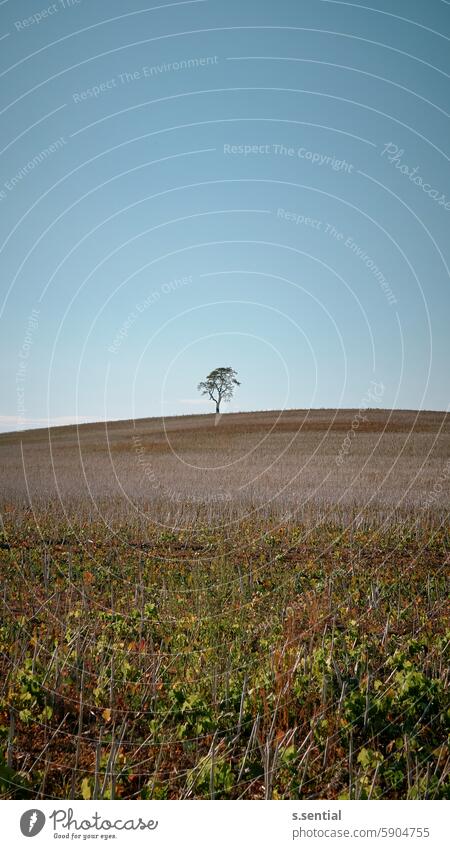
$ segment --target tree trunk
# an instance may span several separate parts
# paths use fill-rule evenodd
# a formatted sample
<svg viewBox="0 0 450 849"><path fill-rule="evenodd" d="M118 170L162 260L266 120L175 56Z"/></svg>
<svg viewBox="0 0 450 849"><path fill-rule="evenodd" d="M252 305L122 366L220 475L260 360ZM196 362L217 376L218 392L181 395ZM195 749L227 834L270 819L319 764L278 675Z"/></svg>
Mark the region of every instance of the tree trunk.
<svg viewBox="0 0 450 849"><path fill-rule="evenodd" d="M216 414L219 414L220 412L220 401L217 401L216 404Z"/></svg>

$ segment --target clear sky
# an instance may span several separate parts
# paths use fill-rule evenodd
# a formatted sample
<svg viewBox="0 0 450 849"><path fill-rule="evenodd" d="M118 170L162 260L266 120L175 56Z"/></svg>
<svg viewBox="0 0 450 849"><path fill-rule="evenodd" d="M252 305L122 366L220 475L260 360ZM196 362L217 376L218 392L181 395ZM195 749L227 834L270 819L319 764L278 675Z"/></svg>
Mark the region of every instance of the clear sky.
<svg viewBox="0 0 450 849"><path fill-rule="evenodd" d="M449 145L450 3L440 0L375 0L355 3L326 0L210 0L164 3L139 0L4 0L0 4L1 99L0 194L1 299L0 352L1 385L0 430L47 424L214 411L197 393L197 385L213 367L232 365L242 384L228 410L374 406L446 410L449 402L449 236L450 214Z"/></svg>

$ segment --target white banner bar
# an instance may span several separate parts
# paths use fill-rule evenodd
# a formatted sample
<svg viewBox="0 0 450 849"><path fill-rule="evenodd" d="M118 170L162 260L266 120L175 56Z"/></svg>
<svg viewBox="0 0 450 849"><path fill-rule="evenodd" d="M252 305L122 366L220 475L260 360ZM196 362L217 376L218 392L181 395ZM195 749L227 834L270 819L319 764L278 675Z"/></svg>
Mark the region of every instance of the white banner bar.
<svg viewBox="0 0 450 849"><path fill-rule="evenodd" d="M38 801L35 808L29 800L1 802L2 826L1 843L5 848L31 846L36 849L77 844L118 846L123 848L144 846L162 849L181 847L188 849L230 849L235 846L239 849L280 849L284 847L320 848L331 847L386 849L409 847L428 849L443 849L449 845L449 803L440 801L297 801L58 801Z"/></svg>

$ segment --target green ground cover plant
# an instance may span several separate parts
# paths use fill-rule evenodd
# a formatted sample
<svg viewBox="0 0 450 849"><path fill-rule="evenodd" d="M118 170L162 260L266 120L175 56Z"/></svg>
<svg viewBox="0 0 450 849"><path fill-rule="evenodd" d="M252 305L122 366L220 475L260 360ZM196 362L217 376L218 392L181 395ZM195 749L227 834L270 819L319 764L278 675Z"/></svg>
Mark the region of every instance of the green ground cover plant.
<svg viewBox="0 0 450 849"><path fill-rule="evenodd" d="M441 799L450 797L448 666L448 530L404 525L348 527L324 523L317 527L242 520L221 530L204 524L178 531L128 522L108 528L104 523L79 524L52 520L50 511L38 517L7 512L0 544L2 591L0 722L0 792L4 798L190 798L251 799L270 798Z"/></svg>

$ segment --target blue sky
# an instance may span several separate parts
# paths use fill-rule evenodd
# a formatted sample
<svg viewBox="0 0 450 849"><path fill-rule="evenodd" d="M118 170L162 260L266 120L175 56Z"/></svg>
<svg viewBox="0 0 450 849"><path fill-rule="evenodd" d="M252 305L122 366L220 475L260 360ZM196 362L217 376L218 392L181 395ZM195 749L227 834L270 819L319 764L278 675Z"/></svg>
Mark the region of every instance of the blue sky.
<svg viewBox="0 0 450 849"><path fill-rule="evenodd" d="M1 96L0 114L1 382L0 430L8 430L51 423L209 412L212 406L196 392L197 383L215 366L232 365L242 384L228 410L365 406L368 391L376 383L381 407L447 409L449 401L449 254L450 192L448 143L450 6L445 0L363 3L280 0L214 0L146 5L143 0L91 2L5 0L0 6Z"/></svg>

